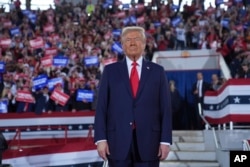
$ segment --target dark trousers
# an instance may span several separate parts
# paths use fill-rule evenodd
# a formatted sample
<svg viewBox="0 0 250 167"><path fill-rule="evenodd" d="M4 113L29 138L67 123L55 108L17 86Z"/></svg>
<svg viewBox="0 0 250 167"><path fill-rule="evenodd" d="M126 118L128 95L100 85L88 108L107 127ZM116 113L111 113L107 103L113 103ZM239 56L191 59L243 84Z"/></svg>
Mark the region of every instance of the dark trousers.
<svg viewBox="0 0 250 167"><path fill-rule="evenodd" d="M139 154L138 150L138 146L136 138L136 130L133 130L133 141L132 141L130 150L126 159L124 160L118 160L108 159L109 167L159 167L159 160L153 161L142 161Z"/></svg>

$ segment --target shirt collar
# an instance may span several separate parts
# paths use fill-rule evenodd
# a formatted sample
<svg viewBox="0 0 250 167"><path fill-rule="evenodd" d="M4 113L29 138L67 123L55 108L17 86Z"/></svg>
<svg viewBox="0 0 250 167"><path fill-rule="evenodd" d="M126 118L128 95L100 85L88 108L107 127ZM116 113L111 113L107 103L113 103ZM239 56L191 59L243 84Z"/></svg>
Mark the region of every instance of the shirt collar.
<svg viewBox="0 0 250 167"><path fill-rule="evenodd" d="M142 63L143 57L141 56L136 62L140 68L141 66L142 68ZM133 62L133 61L126 56L126 61L129 67L130 66L131 66Z"/></svg>

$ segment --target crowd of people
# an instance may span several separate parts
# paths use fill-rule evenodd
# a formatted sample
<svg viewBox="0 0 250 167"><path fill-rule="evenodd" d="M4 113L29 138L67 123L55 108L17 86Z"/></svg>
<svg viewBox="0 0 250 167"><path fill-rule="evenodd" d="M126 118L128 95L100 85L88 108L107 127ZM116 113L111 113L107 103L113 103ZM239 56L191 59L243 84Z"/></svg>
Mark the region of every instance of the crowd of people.
<svg viewBox="0 0 250 167"><path fill-rule="evenodd" d="M249 4L242 0L230 0L226 2L215 0L216 8L211 5L205 10L203 1L193 1L191 5L184 5L183 11L179 10L178 5L170 1L159 3L152 2L145 6L143 0L136 4L132 2L130 6L122 5L120 1L99 1L94 5L90 0L77 4L64 1L55 3L55 8L50 7L46 10L24 10L20 8L20 0L11 1L9 12L1 11L0 16L1 21L0 28L0 80L1 110L7 110L7 112L18 112L33 111L37 113L59 111L78 111L95 110L98 83L104 66L110 63L121 60L124 56L120 44L120 35L122 27L132 25L137 25L145 28L147 37L145 59L152 60L154 52L158 51L196 49L213 49L221 53L230 69L233 78L250 78L249 66L250 32L250 9ZM50 97L55 91L62 92L61 96L66 97L66 101L62 102ZM39 78L48 80L59 79L51 85L42 83L34 84ZM83 98L78 98L80 89L92 92L89 94L83 94ZM28 101L23 97L16 98L18 93L31 97ZM227 7L227 11L219 6L223 4ZM91 95L90 99L84 98Z"/></svg>

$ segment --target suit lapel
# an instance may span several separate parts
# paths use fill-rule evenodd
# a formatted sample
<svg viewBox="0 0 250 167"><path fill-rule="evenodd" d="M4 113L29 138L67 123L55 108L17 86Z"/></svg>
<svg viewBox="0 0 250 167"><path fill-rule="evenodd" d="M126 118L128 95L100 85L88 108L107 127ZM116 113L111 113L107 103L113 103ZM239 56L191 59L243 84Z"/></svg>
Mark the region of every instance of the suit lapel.
<svg viewBox="0 0 250 167"><path fill-rule="evenodd" d="M120 71L122 79L124 82L125 86L129 93L131 97L133 97L131 88L130 83L128 71L126 60L125 58L123 61L121 61Z"/></svg>
<svg viewBox="0 0 250 167"><path fill-rule="evenodd" d="M140 79L138 91L136 97L137 98L139 97L141 93L146 82L148 77L151 70L151 68L148 62L149 61L147 61L143 59L141 73L141 77Z"/></svg>

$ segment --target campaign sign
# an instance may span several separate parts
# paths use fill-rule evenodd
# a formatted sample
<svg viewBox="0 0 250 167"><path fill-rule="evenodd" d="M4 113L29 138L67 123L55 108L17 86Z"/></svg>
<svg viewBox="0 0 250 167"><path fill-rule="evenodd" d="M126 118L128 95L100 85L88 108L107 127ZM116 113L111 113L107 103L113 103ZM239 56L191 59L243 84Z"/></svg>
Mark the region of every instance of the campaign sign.
<svg viewBox="0 0 250 167"><path fill-rule="evenodd" d="M56 90L54 90L51 95L50 98L54 101L58 103L63 106L66 104L69 98L69 95L66 94L60 91Z"/></svg>
<svg viewBox="0 0 250 167"><path fill-rule="evenodd" d="M106 58L108 59L103 59L102 63L104 64L102 65L106 65L105 66L109 64L111 64L117 62L117 58Z"/></svg>
<svg viewBox="0 0 250 167"><path fill-rule="evenodd" d="M4 73L5 71L5 63L1 61L0 62L0 73Z"/></svg>
<svg viewBox="0 0 250 167"><path fill-rule="evenodd" d="M139 17L137 19L137 23L139 24L144 23L144 20L145 22L144 16Z"/></svg>
<svg viewBox="0 0 250 167"><path fill-rule="evenodd" d="M54 30L55 30L53 25L46 25L48 26L44 26L43 29L45 32L54 32Z"/></svg>
<svg viewBox="0 0 250 167"><path fill-rule="evenodd" d="M121 34L121 29L115 29L117 30L113 30L112 34L115 36L120 36Z"/></svg>
<svg viewBox="0 0 250 167"><path fill-rule="evenodd" d="M128 16L127 18L123 19L123 24L126 25L130 22L130 20Z"/></svg>
<svg viewBox="0 0 250 167"><path fill-rule="evenodd" d="M107 3L103 3L102 7L105 9L109 7L109 4Z"/></svg>
<svg viewBox="0 0 250 167"><path fill-rule="evenodd" d="M4 48L8 48L9 47L11 43L11 39L7 38L9 39L1 39L0 41L0 45Z"/></svg>
<svg viewBox="0 0 250 167"><path fill-rule="evenodd" d="M226 28L229 28L229 19L227 18L223 18L225 19L221 20L221 25Z"/></svg>
<svg viewBox="0 0 250 167"><path fill-rule="evenodd" d="M33 89L34 89L36 90L41 88L48 85L47 84L48 79L47 75L41 75L37 76L37 77L33 79Z"/></svg>
<svg viewBox="0 0 250 167"><path fill-rule="evenodd" d="M1 100L0 103L0 113L7 113L8 112L7 108L9 107L7 107L8 101L6 100Z"/></svg>
<svg viewBox="0 0 250 167"><path fill-rule="evenodd" d="M124 18L126 15L126 13L124 12L120 12L116 14L116 17L120 18Z"/></svg>
<svg viewBox="0 0 250 167"><path fill-rule="evenodd" d="M137 22L137 18L135 16L131 16L130 19L130 21L134 24L138 23Z"/></svg>
<svg viewBox="0 0 250 167"><path fill-rule="evenodd" d="M45 47L44 46L44 42L42 38L37 38L33 40L31 40L29 41L30 45L33 49L37 49Z"/></svg>
<svg viewBox="0 0 250 167"><path fill-rule="evenodd" d="M174 18L171 22L173 27L179 26L177 25L181 22L181 18L179 17Z"/></svg>
<svg viewBox="0 0 250 167"><path fill-rule="evenodd" d="M31 12L32 11L26 10L22 10L22 13L26 16L28 16Z"/></svg>
<svg viewBox="0 0 250 167"><path fill-rule="evenodd" d="M248 167L250 163L250 151L246 151L238 150L240 151L233 150L235 151L230 151L230 167Z"/></svg>
<svg viewBox="0 0 250 167"><path fill-rule="evenodd" d="M224 3L224 0L217 0L215 1L216 5L219 5Z"/></svg>
<svg viewBox="0 0 250 167"><path fill-rule="evenodd" d="M4 21L3 26L6 27L11 27L12 26L12 22L8 20L6 21Z"/></svg>
<svg viewBox="0 0 250 167"><path fill-rule="evenodd" d="M82 101L93 102L93 98L94 96L93 91L89 90L79 89L77 92L76 100L78 101Z"/></svg>
<svg viewBox="0 0 250 167"><path fill-rule="evenodd" d="M33 103L35 101L33 96L32 95L29 91L26 91L18 90L16 96L16 101L24 102Z"/></svg>
<svg viewBox="0 0 250 167"><path fill-rule="evenodd" d="M56 78L49 79L47 83L49 84L47 84L49 89L49 90L53 90L55 85L58 83L61 83L63 86L63 79L60 77Z"/></svg>
<svg viewBox="0 0 250 167"><path fill-rule="evenodd" d="M53 65L56 66L61 66L62 67L67 66L69 59L68 57L57 56L53 58Z"/></svg>
<svg viewBox="0 0 250 167"><path fill-rule="evenodd" d="M53 63L52 58L51 56L46 56L41 58L41 63L43 67L51 67Z"/></svg>
<svg viewBox="0 0 250 167"><path fill-rule="evenodd" d="M27 16L32 23L35 23L37 19L37 18L36 14L35 14L31 12L27 15Z"/></svg>
<svg viewBox="0 0 250 167"><path fill-rule="evenodd" d="M111 48L111 50L114 52L118 52L116 53L122 54L123 52L123 50L121 44L117 42L114 42Z"/></svg>
<svg viewBox="0 0 250 167"><path fill-rule="evenodd" d="M12 36L19 35L21 34L20 29L17 27L10 29L10 33Z"/></svg>
<svg viewBox="0 0 250 167"><path fill-rule="evenodd" d="M99 64L99 60L98 56L89 56L84 58L84 63L87 67L90 66L97 66Z"/></svg>
<svg viewBox="0 0 250 167"><path fill-rule="evenodd" d="M113 0L106 0L106 4L107 2L110 6L111 5L113 4Z"/></svg>
<svg viewBox="0 0 250 167"><path fill-rule="evenodd" d="M45 51L45 55L52 55L52 56L56 55L58 51L57 48L47 48Z"/></svg>
<svg viewBox="0 0 250 167"><path fill-rule="evenodd" d="M161 22L155 22L153 23L155 27L157 27L161 26Z"/></svg>
<svg viewBox="0 0 250 167"><path fill-rule="evenodd" d="M175 4L171 5L171 9L174 10L176 10L180 7L177 5L173 5Z"/></svg>

